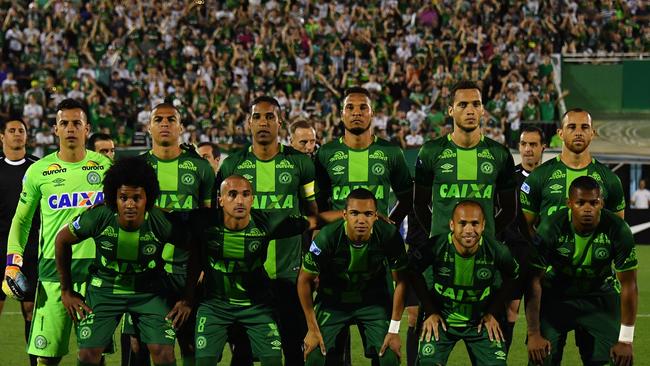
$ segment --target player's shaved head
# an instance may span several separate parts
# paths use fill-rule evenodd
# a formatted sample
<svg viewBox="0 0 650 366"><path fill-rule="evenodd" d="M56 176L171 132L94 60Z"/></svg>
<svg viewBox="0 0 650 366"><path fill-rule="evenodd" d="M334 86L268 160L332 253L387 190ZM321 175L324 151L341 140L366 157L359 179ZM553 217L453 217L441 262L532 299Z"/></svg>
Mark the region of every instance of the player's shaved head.
<svg viewBox="0 0 650 366"><path fill-rule="evenodd" d="M480 212L483 217L484 213L482 205L477 201L473 200L463 200L456 203L456 204L453 209L452 214L452 215L456 213L460 208L471 207L477 208Z"/></svg>
<svg viewBox="0 0 650 366"><path fill-rule="evenodd" d="M252 205L253 199L252 184L245 178L238 175L232 175L225 179L220 186L220 191L219 202L223 209L226 226L233 227L232 221L243 220L248 219Z"/></svg>

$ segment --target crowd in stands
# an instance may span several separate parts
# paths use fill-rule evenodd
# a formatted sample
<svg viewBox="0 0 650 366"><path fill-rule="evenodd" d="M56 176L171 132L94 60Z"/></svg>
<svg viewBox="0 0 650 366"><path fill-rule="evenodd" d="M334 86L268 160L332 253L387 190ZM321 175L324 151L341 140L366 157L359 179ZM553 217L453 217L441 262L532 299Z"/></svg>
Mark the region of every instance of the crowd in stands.
<svg viewBox="0 0 650 366"><path fill-rule="evenodd" d="M451 84L463 78L480 81L486 110L485 134L508 145L514 143L522 122L558 120L557 103L567 92L559 93L553 82L552 53L575 52L590 54L650 51L650 6L644 0L482 0L354 1L196 0L192 1L24 0L0 0L0 118L20 117L28 123L34 147L38 149L53 140L49 125L54 119L54 105L67 96L87 102L90 121L95 128L113 135L118 146L146 145L145 130L151 107L167 99L179 106L186 129L185 142L213 141L227 152L249 143L245 120L248 101L264 93L276 97L283 107L285 124L302 118L313 124L321 144L341 135L339 107L341 94L346 87L360 85L372 92L375 112L374 127L378 135L406 147L415 147L450 130L445 118ZM289 139L286 127L280 138Z"/></svg>

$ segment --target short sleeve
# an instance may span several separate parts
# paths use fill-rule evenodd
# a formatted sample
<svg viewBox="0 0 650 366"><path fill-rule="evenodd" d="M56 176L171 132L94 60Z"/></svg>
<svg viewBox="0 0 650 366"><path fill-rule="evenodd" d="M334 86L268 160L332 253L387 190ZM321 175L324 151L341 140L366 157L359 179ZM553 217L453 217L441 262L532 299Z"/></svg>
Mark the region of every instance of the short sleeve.
<svg viewBox="0 0 650 366"><path fill-rule="evenodd" d="M507 149L503 149L504 156L505 158L503 162L503 168L499 171L497 179L497 190L501 191L513 189L516 187L517 183L515 177L515 167L513 157Z"/></svg>
<svg viewBox="0 0 650 366"><path fill-rule="evenodd" d="M309 201L315 200L315 182L316 176L314 164L309 157L305 155L301 155L299 158L301 169L300 174L301 196L305 199Z"/></svg>
<svg viewBox="0 0 650 366"><path fill-rule="evenodd" d="M199 196L199 201L203 204L212 202L213 197L213 193L215 181L215 175L212 168L209 164L200 164L201 173L201 180L199 190L200 198Z"/></svg>
<svg viewBox="0 0 650 366"><path fill-rule="evenodd" d="M434 178L434 169L433 165L434 153L434 149L431 143L425 143L421 148L418 154L415 169L415 184L426 187L432 187Z"/></svg>
<svg viewBox="0 0 650 366"><path fill-rule="evenodd" d="M541 171L535 170L524 180L521 186L519 194L520 202L522 211L538 216L541 204L541 193L542 189L541 182Z"/></svg>
<svg viewBox="0 0 650 366"><path fill-rule="evenodd" d="M92 207L84 211L73 219L68 225L70 232L75 235L78 239L82 240L99 235L105 227L105 222L108 214L111 214L110 209L102 205L103 206Z"/></svg>
<svg viewBox="0 0 650 366"><path fill-rule="evenodd" d="M323 264L328 255L328 236L330 231L326 227L318 233L318 234L311 243L309 248L303 258L303 262L302 269L307 272L313 274L319 274Z"/></svg>
<svg viewBox="0 0 650 366"><path fill-rule="evenodd" d="M614 267L617 272L629 271L638 268L638 263L633 235L627 223L622 220L621 221L614 245Z"/></svg>
<svg viewBox="0 0 650 366"><path fill-rule="evenodd" d="M605 203L605 208L613 212L619 212L625 209L626 203L624 194L621 182L619 177L615 174L610 172L609 176L611 176L607 180L607 194L608 196Z"/></svg>
<svg viewBox="0 0 650 366"><path fill-rule="evenodd" d="M410 191L413 187L413 183L411 175L402 150L397 148L392 151L391 160L392 165L390 173L390 177L391 187L396 194L398 194Z"/></svg>

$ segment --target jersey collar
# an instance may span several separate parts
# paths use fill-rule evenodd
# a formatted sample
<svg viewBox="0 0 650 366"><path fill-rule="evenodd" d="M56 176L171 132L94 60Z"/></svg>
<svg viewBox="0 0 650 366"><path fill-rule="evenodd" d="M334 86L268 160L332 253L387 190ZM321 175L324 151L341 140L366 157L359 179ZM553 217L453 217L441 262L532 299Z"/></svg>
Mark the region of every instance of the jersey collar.
<svg viewBox="0 0 650 366"><path fill-rule="evenodd" d="M4 157L2 159L9 165L15 166L19 166L25 163L26 159L24 158L21 159L16 161L10 160L8 158Z"/></svg>

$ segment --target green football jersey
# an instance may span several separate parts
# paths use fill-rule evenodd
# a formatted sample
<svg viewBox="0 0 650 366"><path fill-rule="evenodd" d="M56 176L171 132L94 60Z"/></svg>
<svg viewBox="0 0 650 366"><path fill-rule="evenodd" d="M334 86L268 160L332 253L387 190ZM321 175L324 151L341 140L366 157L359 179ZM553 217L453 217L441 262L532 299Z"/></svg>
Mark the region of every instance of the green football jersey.
<svg viewBox="0 0 650 366"><path fill-rule="evenodd" d="M254 195L253 208L272 213L283 215L300 215L300 200L314 201L315 197L314 192L314 165L309 157L288 146L280 145L280 151L276 156L267 161L257 159L251 147L229 156L224 161L219 172L220 177L225 178L235 174L243 176L251 182ZM282 278L296 280L301 260L302 235L298 235L294 237L271 242L268 248L267 258L265 266L270 279Z"/></svg>
<svg viewBox="0 0 650 366"><path fill-rule="evenodd" d="M344 143L342 138L332 141L322 146L318 151L316 161L316 169L319 195L330 200L332 209L341 210L345 208L345 201L349 193L356 188L366 188L374 194L378 202L378 212L388 216L389 209L389 195L391 187L396 194L406 192L412 189L412 180L402 150L398 147L382 139L375 137L374 141L368 148L359 150L350 148Z"/></svg>
<svg viewBox="0 0 650 366"><path fill-rule="evenodd" d="M76 216L90 206L103 202L102 182L105 172L111 165L110 160L101 154L87 150L84 159L75 163L66 162L59 159L56 152L48 155L31 165L26 172L23 181L23 187L9 234L8 253L23 253L30 230L32 218L36 209L40 205L41 224L39 236L39 281L59 282L59 277L56 270L55 255L55 239L58 232ZM72 248L72 282L85 282L88 272L88 268L95 256L95 249L92 240L86 240Z"/></svg>
<svg viewBox="0 0 650 366"><path fill-rule="evenodd" d="M516 279L519 274L519 265L512 256L508 248L503 244L483 235L478 251L468 258L459 255L452 241L451 233L436 236L430 239L431 244L419 247L420 256L410 256L414 259L410 264L414 271L422 272L430 267L433 274L433 283L432 292L434 305L440 313L448 326L459 327L474 326L478 325L505 278Z"/></svg>
<svg viewBox="0 0 650 366"><path fill-rule="evenodd" d="M264 262L270 241L276 239L290 237L300 234L308 228L309 224L302 216L289 216L280 213L257 210L251 210L251 222L242 230L232 231L225 228L223 211L219 209L203 209L192 212L191 217L193 241L201 245L201 254L202 268L205 274L206 299L218 299L236 305L243 306L268 302L270 287L264 266Z"/></svg>
<svg viewBox="0 0 650 366"><path fill-rule="evenodd" d="M374 223L371 236L367 242L359 243L352 242L347 235L346 221L341 220L324 226L319 232L304 257L303 270L307 272L319 275L319 284L316 301L331 306L339 306L343 304L377 304L386 305L391 304L390 290L386 278L387 268L393 271L401 271L406 269L408 262L402 237L395 226L379 220Z"/></svg>
<svg viewBox="0 0 650 366"><path fill-rule="evenodd" d="M129 231L119 227L117 213L102 204L85 211L75 218L68 226L69 230L78 238L82 240L90 238L94 240L96 248L96 255L90 271L91 277L90 285L110 290L115 294L130 294L148 292L160 292L162 288L162 269L163 265L162 254L165 243L182 243L184 236L180 225L173 225L159 208L154 207L145 214L145 220L137 230Z"/></svg>
<svg viewBox="0 0 650 366"><path fill-rule="evenodd" d="M156 202L156 206L164 209L176 211L188 211L209 205L212 198L212 192L215 180L213 169L208 162L193 151L182 150L181 155L174 159L168 160L159 159L150 151L141 156L156 170L161 192ZM163 252L163 258L166 262L164 268L168 273L179 274L186 274L189 254L186 250L167 244Z"/></svg>
<svg viewBox="0 0 650 366"><path fill-rule="evenodd" d="M576 233L571 222L571 213L569 208L562 208L540 223L535 237L531 262L532 266L546 271L543 281L544 291L549 296L580 297L618 291L619 287L614 271L619 272L636 269L638 264L636 254L633 234L625 221L611 211L603 209L600 216L600 222L594 232L587 236L582 236Z"/></svg>
<svg viewBox="0 0 650 366"><path fill-rule="evenodd" d="M494 220L494 200L497 192L515 188L514 160L508 149L492 139L482 136L478 145L472 148L463 148L456 145L451 139L451 135L447 135L424 144L420 150L416 164L415 181L418 186L431 187L432 193L431 203L432 209L431 229L430 233L431 237L448 232L453 209L456 203L464 199L471 199L477 201L482 205L485 212L486 224L485 233L490 236L495 235Z"/></svg>
<svg viewBox="0 0 650 366"><path fill-rule="evenodd" d="M547 161L536 168L526 179L522 185L519 193L521 206L523 211L540 217L540 222L544 221L556 211L566 206L570 184L578 177L587 175L598 181L602 189L601 193L604 200L604 208L614 212L625 210L625 200L621 180L606 166L594 159L588 166L580 170L576 170L568 167L560 160L560 156L557 157Z"/></svg>

